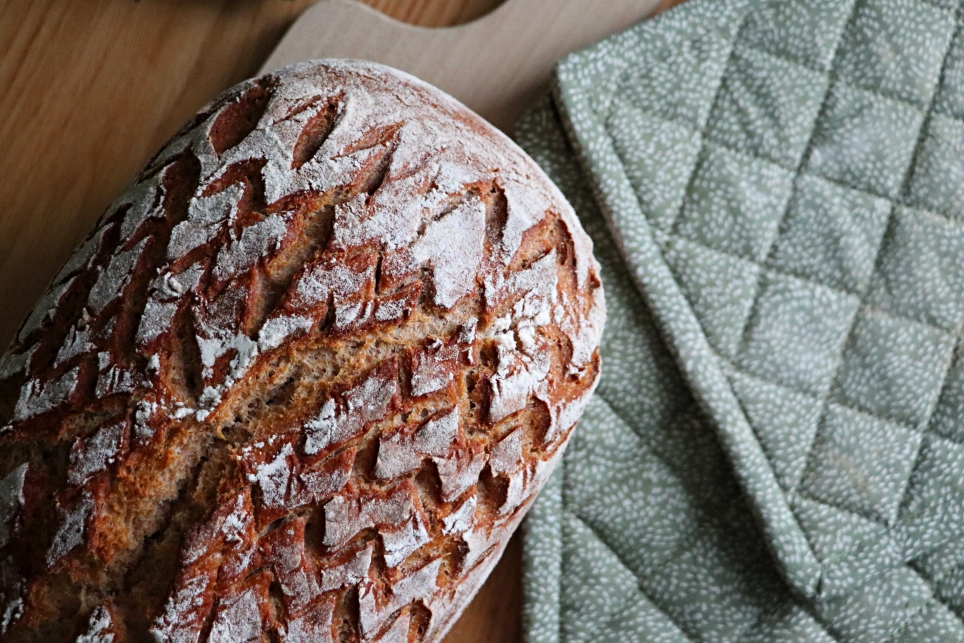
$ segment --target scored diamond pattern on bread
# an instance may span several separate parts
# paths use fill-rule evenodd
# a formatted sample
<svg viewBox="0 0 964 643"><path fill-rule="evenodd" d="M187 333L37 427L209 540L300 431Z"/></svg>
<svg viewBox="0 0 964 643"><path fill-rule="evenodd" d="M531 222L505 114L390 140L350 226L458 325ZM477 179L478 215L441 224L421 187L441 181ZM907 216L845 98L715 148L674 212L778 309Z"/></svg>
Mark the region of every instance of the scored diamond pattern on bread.
<svg viewBox="0 0 964 643"><path fill-rule="evenodd" d="M57 277L0 364L0 637L12 641L375 641L438 641L471 598L554 465L597 380L604 303L591 245L561 194L513 143L452 99L402 73L366 63L318 60L240 84L206 107L167 144L104 216Z"/></svg>

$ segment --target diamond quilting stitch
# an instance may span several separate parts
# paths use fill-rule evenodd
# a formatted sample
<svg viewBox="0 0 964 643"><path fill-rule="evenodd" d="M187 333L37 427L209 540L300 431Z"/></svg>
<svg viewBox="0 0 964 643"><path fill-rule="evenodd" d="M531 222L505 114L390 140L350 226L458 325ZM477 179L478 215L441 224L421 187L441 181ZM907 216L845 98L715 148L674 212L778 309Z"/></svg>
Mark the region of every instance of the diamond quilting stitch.
<svg viewBox="0 0 964 643"><path fill-rule="evenodd" d="M661 327L687 380L716 426L744 487L762 506L772 502L767 474L758 470L735 412L749 414L706 372L718 367L729 374L728 389L758 390L764 383L740 371L750 362L729 362L755 340L755 316L746 317L736 343L718 338L738 333L719 320L723 308L709 307L718 273L706 268L720 263L699 258L722 254L751 260L760 267L753 306L765 305L767 285L791 275L853 303L828 351L829 374L819 384L774 380L772 371L756 369L769 386L824 408L813 447L807 445L802 487L791 469L780 468L786 498L793 507L818 486L829 511L845 517L854 510L879 530L926 533L926 551L936 551L953 540L953 511L943 525L934 518L959 495L931 477L941 442L931 431L957 436L963 385L955 357L961 320L954 237L959 233L955 205L955 96L963 95L959 3L916 0L862 0L852 3L801 0L781 3L689 3L634 29L633 38L618 36L562 62L556 99L577 157L613 232L626 267ZM775 161L763 138L738 140L736 127L720 129L716 111L729 89L718 53L727 49L713 36L736 33L728 60L754 48L828 76L828 90L785 206L767 213L779 223L771 244L752 245L718 231L724 218L701 220L691 198L713 143L739 154ZM875 575L860 575L869 551L854 542L851 553L820 561L826 581L851 572L863 580L815 611L837 640L919 640L959 640L963 635L954 571L939 578L918 569L924 550L901 554ZM656 103L679 80L664 84L648 67L656 44L678 44L695 32L713 44L697 73L703 78L702 101ZM867 447L866 461L853 469L855 487L833 491L816 484L818 465L833 464L834 455ZM757 516L790 584L803 578L779 514ZM875 475L877 446L832 430L841 414L854 416L840 426L861 427L889 450L891 476L872 489L860 483L860 475ZM776 335L752 362L758 363L787 342L805 341L786 324L781 338L779 316L808 301L805 294L770 307ZM609 72L623 79L613 96L587 98L609 87L596 78ZM906 65L886 67L881 57L890 44ZM841 201L860 207L848 222L834 215ZM687 145L693 135L704 136L703 152L695 155ZM610 361L633 344L631 338L620 336ZM808 217L817 203L817 222L835 226L822 234ZM678 190L660 197L647 180ZM541 144L531 132L524 132L527 147L538 150ZM770 459L782 446L773 440L762 449ZM867 42L873 20L885 22ZM681 203L682 220L665 205ZM860 585L880 581L878 595ZM805 640L828 640L831 635L811 633ZM687 261L680 264L680 248L689 246ZM762 426L757 408L749 424ZM881 613L901 600L908 606ZM802 525L808 541L815 526Z"/></svg>

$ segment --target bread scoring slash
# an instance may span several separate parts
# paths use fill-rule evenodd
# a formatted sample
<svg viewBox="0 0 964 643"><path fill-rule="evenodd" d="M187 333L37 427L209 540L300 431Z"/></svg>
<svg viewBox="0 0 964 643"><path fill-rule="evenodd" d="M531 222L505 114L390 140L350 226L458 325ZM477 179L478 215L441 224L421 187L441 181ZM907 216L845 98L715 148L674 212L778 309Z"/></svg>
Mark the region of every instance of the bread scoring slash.
<svg viewBox="0 0 964 643"><path fill-rule="evenodd" d="M555 464L598 379L604 300L591 245L561 193L511 141L448 96L403 73L370 63L331 60L303 63L234 87L205 108L172 139L102 217L23 325L0 367L0 641L212 643L440 640L493 567L510 536Z"/></svg>

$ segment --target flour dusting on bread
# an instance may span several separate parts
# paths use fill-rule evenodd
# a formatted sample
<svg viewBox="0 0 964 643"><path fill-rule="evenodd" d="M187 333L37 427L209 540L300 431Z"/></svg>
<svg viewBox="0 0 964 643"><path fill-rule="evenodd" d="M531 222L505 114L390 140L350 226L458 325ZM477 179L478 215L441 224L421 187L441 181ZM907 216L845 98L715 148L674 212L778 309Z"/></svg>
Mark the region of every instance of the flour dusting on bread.
<svg viewBox="0 0 964 643"><path fill-rule="evenodd" d="M376 64L317 60L238 85L206 107L159 152L65 265L0 362L0 630L7 641L209 643L249 641L439 641L482 582L556 462L598 378L604 302L590 243L559 191L514 144L457 102L414 78Z"/></svg>

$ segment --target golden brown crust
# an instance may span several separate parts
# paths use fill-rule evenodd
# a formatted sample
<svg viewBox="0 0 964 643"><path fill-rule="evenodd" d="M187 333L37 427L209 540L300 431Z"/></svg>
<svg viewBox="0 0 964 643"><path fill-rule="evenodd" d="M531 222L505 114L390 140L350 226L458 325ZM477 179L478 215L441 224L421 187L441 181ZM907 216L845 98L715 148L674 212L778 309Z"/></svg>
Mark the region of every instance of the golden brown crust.
<svg viewBox="0 0 964 643"><path fill-rule="evenodd" d="M0 639L13 641L160 642L439 640L481 583L557 459L598 378L603 296L589 241L556 188L516 146L455 101L409 76L376 65L347 61L308 62L235 87L203 110L153 159L64 267L0 364Z"/></svg>

